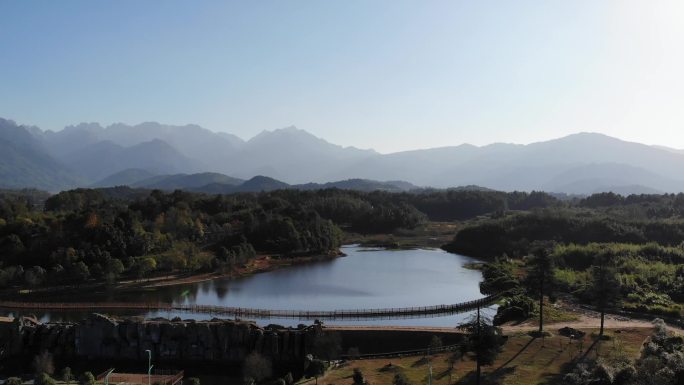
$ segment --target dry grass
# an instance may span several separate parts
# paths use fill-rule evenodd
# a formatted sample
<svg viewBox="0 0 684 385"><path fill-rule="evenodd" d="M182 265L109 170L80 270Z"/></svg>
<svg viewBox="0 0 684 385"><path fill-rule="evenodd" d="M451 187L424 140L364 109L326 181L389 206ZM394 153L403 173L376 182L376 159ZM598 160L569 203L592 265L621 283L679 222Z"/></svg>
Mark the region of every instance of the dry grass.
<svg viewBox="0 0 684 385"><path fill-rule="evenodd" d="M574 341L558 335L556 328L548 328L554 335L544 339L531 337L523 332L511 335L493 366L483 368L483 373L487 375L488 383L511 385L556 384L567 364L579 356L586 355L592 358L598 354L602 355L618 353L636 357L644 340L652 331L647 328L633 328L618 330L611 330L607 332L611 339L594 344L595 338L591 335L597 330L585 329L587 334L582 341ZM428 368L426 360L421 357L406 357L402 358L365 360L353 361L344 366L329 373L321 384L351 385L353 368L357 367L361 369L370 385L391 384L395 371L402 370L414 385L427 384ZM446 385L450 383L448 354L439 354L431 358L433 370L433 385ZM474 362L467 358L457 361L451 375L451 384L471 384L468 374L474 370Z"/></svg>

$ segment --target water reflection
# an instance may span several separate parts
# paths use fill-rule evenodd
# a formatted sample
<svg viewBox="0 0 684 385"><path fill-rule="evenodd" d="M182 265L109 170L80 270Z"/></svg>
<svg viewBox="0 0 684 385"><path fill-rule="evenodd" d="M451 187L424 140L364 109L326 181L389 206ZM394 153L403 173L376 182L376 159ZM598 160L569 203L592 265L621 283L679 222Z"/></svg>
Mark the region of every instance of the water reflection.
<svg viewBox="0 0 684 385"><path fill-rule="evenodd" d="M232 280L226 279L183 285L157 288L139 293L111 293L100 295L93 300L131 302L166 302L274 309L299 310L323 310L422 306L457 303L482 297L478 290L481 272L464 268L464 264L472 262L470 258L437 250L405 250L399 251L371 250L350 246L343 248L348 257L296 266ZM467 313L437 317L391 320L329 321L338 324L347 323L364 324L453 326L468 317ZM77 319L86 315L85 312L58 313L46 312L37 315L46 320ZM143 314L149 317L172 317L210 319L212 315L188 314L163 311ZM257 320L262 324L275 323L286 325L295 325L304 321L288 319ZM121 314L135 315L135 311Z"/></svg>

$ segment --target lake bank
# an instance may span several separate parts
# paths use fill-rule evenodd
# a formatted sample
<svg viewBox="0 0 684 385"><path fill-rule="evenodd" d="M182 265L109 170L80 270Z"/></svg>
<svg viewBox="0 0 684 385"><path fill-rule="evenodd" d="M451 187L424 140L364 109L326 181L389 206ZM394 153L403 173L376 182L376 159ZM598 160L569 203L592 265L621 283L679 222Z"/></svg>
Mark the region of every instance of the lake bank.
<svg viewBox="0 0 684 385"><path fill-rule="evenodd" d="M89 294L96 292L122 292L143 291L156 288L202 283L218 279L237 279L247 277L251 275L304 264L323 261L345 256L339 249L326 255L318 255L294 257L282 257L271 255L260 255L243 266L235 268L233 272L229 273L214 272L194 274L170 274L141 279L131 279L123 280L112 285L105 283L90 283L77 286L70 285L48 286L31 289L12 288L0 291L0 299L10 298L16 301L33 301L36 297L43 299L47 297L69 295L73 299L78 299L85 291Z"/></svg>
<svg viewBox="0 0 684 385"><path fill-rule="evenodd" d="M463 268L474 259L434 249L402 250L394 251L364 248L356 246L346 246L341 249L348 257L319 260L241 277L221 278L169 286L156 283L149 287L128 291L94 292L81 293L78 299L72 296L52 296L51 301L62 302L130 302L167 303L185 306L198 305L240 307L261 309L334 311L341 309L367 309L416 307L455 304L484 297L479 291L480 271ZM466 316L462 314L441 317L362 321L366 324L383 325L427 325L442 326L455 325ZM76 319L88 312L72 312L67 316L54 311L43 311L36 314L44 320ZM140 315L148 317L188 317L188 313L168 311L125 312L126 315ZM299 320L270 318L258 320L261 324L275 323L285 325L296 325ZM212 315L192 314L192 318L207 319Z"/></svg>

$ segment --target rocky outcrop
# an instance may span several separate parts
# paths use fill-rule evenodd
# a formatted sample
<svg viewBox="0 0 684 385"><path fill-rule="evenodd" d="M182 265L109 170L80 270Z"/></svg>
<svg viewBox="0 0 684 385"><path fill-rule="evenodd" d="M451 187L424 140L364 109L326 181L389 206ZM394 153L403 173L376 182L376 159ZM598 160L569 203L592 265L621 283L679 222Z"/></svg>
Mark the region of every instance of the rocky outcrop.
<svg viewBox="0 0 684 385"><path fill-rule="evenodd" d="M178 320L163 319L145 320L138 318L112 318L94 313L88 318L78 323L41 323L33 318L21 317L10 321L0 322L0 354L4 357L32 354L46 349L54 355L66 358L136 360L144 359L149 348L157 361L195 361L224 363L240 363L249 352L256 351L269 357L275 362L302 362L321 330L318 325L297 329L283 328L261 328L253 322L215 319L210 321Z"/></svg>

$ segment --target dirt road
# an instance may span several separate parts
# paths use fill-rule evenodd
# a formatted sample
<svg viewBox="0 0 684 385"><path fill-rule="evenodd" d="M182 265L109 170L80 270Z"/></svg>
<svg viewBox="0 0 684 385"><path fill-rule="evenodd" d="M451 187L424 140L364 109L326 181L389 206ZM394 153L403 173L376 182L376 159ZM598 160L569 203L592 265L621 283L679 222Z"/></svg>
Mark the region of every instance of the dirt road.
<svg viewBox="0 0 684 385"><path fill-rule="evenodd" d="M545 324L548 329L556 329L564 327L569 327L577 329L590 329L599 328L600 324L600 318L591 316L584 314L579 314L577 320ZM652 328L653 324L648 321L631 319L618 316L607 315L604 324L605 328L611 329L630 328ZM507 332L529 331L538 330L538 322L535 320L529 320L519 324L506 324L501 327Z"/></svg>
<svg viewBox="0 0 684 385"><path fill-rule="evenodd" d="M460 331L455 327L385 326L361 326L333 325L327 324L324 329L333 331L356 330L383 330L404 331L409 332L414 331L447 333L459 333ZM594 314L590 311L584 311L578 315L578 320L551 323L544 325L548 330L553 331L563 327L569 327L577 329L598 329L600 324L600 319L598 313ZM649 321L628 318L616 315L606 315L604 324L606 329L647 328L652 328L653 324ZM504 332L513 333L537 330L539 324L534 320L529 320L519 324L513 323L505 324L501 326ZM673 326L668 326L669 330L682 334L684 330Z"/></svg>

